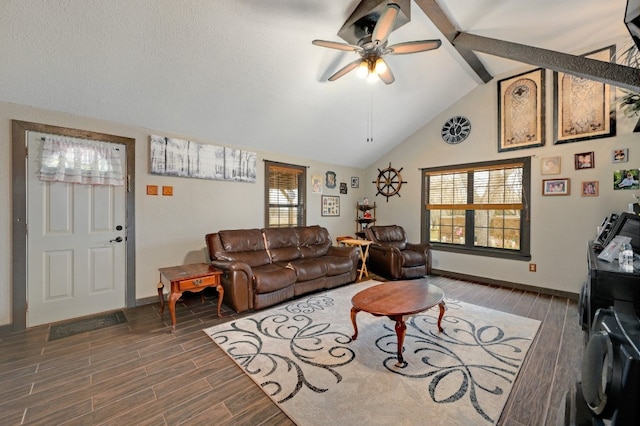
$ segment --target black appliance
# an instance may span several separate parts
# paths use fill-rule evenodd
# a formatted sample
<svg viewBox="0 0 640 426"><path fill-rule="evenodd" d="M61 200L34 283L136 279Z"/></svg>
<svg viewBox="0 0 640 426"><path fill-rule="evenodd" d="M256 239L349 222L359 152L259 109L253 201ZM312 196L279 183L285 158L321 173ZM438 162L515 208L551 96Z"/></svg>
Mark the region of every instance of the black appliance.
<svg viewBox="0 0 640 426"><path fill-rule="evenodd" d="M604 425L623 426L640 424L640 321L629 303L617 303L615 308L597 310L589 335L589 339L584 352L581 373L581 380L570 390L565 393L565 399L558 416L558 425Z"/></svg>

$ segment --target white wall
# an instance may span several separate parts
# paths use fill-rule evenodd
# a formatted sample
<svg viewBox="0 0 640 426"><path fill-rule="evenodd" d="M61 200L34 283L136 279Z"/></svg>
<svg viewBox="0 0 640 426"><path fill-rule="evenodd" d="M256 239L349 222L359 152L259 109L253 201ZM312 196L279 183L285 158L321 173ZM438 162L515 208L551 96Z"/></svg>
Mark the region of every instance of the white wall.
<svg viewBox="0 0 640 426"><path fill-rule="evenodd" d="M136 220L136 299L156 296L156 285L159 278L157 268L204 261L204 234L224 229L264 227L264 159L308 166L307 173L308 204L307 225L318 224L327 228L333 238L340 235L352 235L355 231L355 202L363 197L364 170L334 166L310 160L257 151L257 183L246 183L157 176L148 174L149 154L149 135L154 134L190 139L188 135L169 134L160 130L151 130L8 103L0 103L0 199L6 200L0 210L0 325L10 324L12 320L11 306L12 272L11 234L12 210L10 202L12 196L11 161L11 119L86 130L134 138L136 142L135 198ZM336 171L338 184L334 190L324 186L322 190L324 195L341 195L341 217L322 217L320 207L321 195L311 193L311 175L322 175L323 179L327 171ZM147 184L173 186L173 197L145 195ZM352 175L360 178L361 189L351 189L350 183ZM339 194L340 182L347 182L348 195ZM206 141L191 139L198 142L226 146L225 141ZM268 135L265 135L265 146L269 146Z"/></svg>
<svg viewBox="0 0 640 426"><path fill-rule="evenodd" d="M420 240L421 186L421 168L527 156L532 156L531 219L531 263L537 263L537 273L528 272L528 262L433 251L433 268L501 280L576 293L586 278L586 242L595 238L596 228L605 216L614 211L626 211L634 193L640 195L640 191L613 190L613 171L619 169L640 168L640 133L631 133L636 120L627 119L617 110L617 137L554 145L553 130L553 73L546 71L546 144L542 147L498 153L497 81L533 69L525 68L509 75L497 77L487 84L479 87L409 138L402 144L382 158L368 170L368 182L375 180L378 170L386 168L391 161L393 168L403 167L402 178L408 182L401 187L400 197L391 197L388 203L378 195L378 225L401 224L416 242ZM472 124L471 135L459 145L448 145L440 138L440 129L447 119L457 115L467 116ZM571 194L567 196L542 196L542 178L571 178ZM561 156L561 175L541 175L540 159L549 156ZM574 170L574 153L595 152L595 169ZM599 180L600 189L598 197L581 197L580 182L586 180ZM629 148L629 163L612 164L611 151L615 148Z"/></svg>

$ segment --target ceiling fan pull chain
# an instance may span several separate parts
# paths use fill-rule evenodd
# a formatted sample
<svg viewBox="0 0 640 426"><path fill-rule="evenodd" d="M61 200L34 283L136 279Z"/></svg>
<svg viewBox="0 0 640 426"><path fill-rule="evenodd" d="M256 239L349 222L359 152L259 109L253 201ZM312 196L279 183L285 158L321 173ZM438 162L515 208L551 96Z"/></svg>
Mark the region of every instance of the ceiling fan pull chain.
<svg viewBox="0 0 640 426"><path fill-rule="evenodd" d="M368 106L367 129L368 134L367 137L367 142L373 142L373 94L371 86L367 87L367 88L369 95Z"/></svg>

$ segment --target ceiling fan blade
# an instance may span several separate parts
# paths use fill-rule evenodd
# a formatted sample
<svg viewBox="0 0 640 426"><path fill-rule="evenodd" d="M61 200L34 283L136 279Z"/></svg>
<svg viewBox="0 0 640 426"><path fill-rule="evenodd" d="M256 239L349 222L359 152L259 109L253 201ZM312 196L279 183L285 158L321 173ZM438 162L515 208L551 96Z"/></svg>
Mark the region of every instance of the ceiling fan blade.
<svg viewBox="0 0 640 426"><path fill-rule="evenodd" d="M405 42L396 44L389 46L385 49L385 53L395 55L416 53L426 51L434 50L440 47L442 43L437 39L432 40L426 40Z"/></svg>
<svg viewBox="0 0 640 426"><path fill-rule="evenodd" d="M334 81L338 79L359 66L362 61L362 59L360 58L356 60L351 62L339 70L331 76L330 76L328 80L330 81Z"/></svg>
<svg viewBox="0 0 640 426"><path fill-rule="evenodd" d="M357 52L362 50L362 48L358 46L340 42L329 41L323 40L313 40L311 43L317 46L329 48L346 51L355 51Z"/></svg>
<svg viewBox="0 0 640 426"><path fill-rule="evenodd" d="M396 20L398 16L400 8L397 4L393 3L389 3L387 9L379 18L376 24L372 33L372 41L377 45L384 43L394 28Z"/></svg>
<svg viewBox="0 0 640 426"><path fill-rule="evenodd" d="M386 67L385 71L378 74L379 78L385 83L388 85L394 82L395 78L390 68L386 62L385 63ZM380 59L384 61L381 57Z"/></svg>

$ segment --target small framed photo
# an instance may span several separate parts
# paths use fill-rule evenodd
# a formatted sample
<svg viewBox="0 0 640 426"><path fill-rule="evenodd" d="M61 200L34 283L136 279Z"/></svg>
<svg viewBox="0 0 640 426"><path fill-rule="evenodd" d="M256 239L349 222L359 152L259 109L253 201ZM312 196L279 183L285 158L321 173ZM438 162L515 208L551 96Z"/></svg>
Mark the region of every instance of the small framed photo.
<svg viewBox="0 0 640 426"><path fill-rule="evenodd" d="M359 177L353 176L351 178L351 188L359 188Z"/></svg>
<svg viewBox="0 0 640 426"><path fill-rule="evenodd" d="M541 159L541 175L551 175L560 174L561 170L561 157L557 156L555 157L547 157Z"/></svg>
<svg viewBox="0 0 640 426"><path fill-rule="evenodd" d="M586 197L595 197L599 195L599 182L597 181L582 181L581 184L581 196Z"/></svg>
<svg viewBox="0 0 640 426"><path fill-rule="evenodd" d="M547 196L570 195L570 178L561 178L559 179L544 179L542 182L542 195Z"/></svg>
<svg viewBox="0 0 640 426"><path fill-rule="evenodd" d="M614 190L636 190L640 189L640 169L629 169L625 170L615 170L613 173L613 182Z"/></svg>
<svg viewBox="0 0 640 426"><path fill-rule="evenodd" d="M622 148L620 149L614 149L612 152L612 163L621 163L628 162L628 148Z"/></svg>
<svg viewBox="0 0 640 426"><path fill-rule="evenodd" d="M340 216L340 196L333 196L321 195L321 216Z"/></svg>
<svg viewBox="0 0 640 426"><path fill-rule="evenodd" d="M341 182L340 185L340 194L347 194L348 189L347 188L347 184L345 182Z"/></svg>
<svg viewBox="0 0 640 426"><path fill-rule="evenodd" d="M595 167L594 152L587 152L574 155L575 161L575 170L590 169Z"/></svg>
<svg viewBox="0 0 640 426"><path fill-rule="evenodd" d="M322 180L322 176L318 175L314 175L311 177L312 187L312 193L321 194L322 192L322 184L323 186Z"/></svg>

